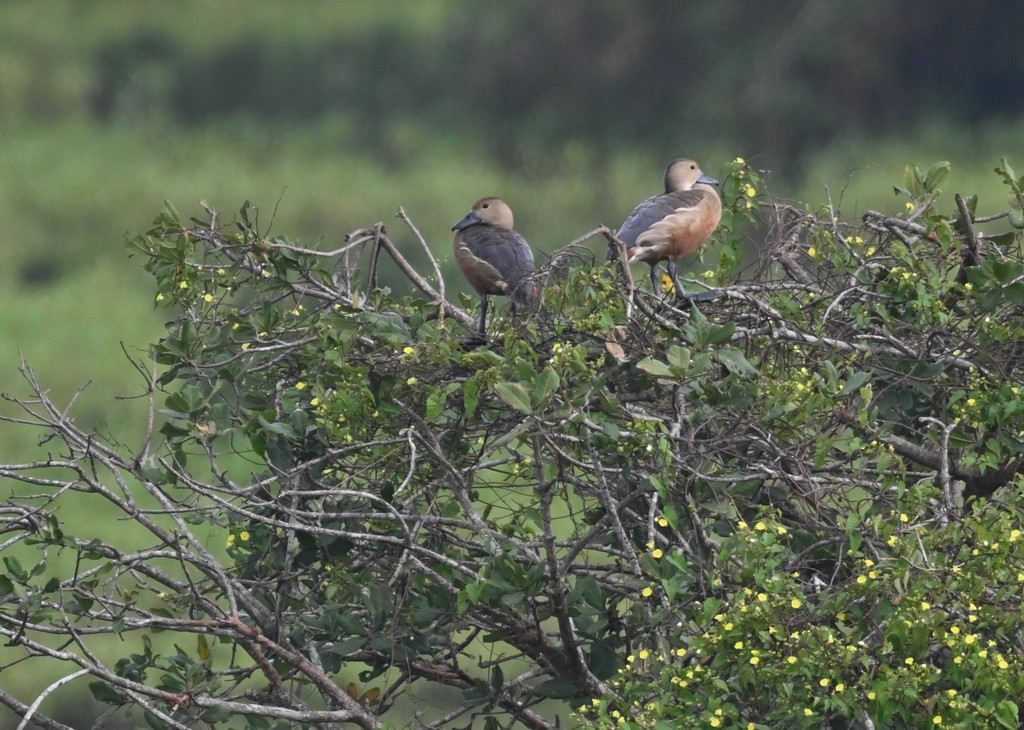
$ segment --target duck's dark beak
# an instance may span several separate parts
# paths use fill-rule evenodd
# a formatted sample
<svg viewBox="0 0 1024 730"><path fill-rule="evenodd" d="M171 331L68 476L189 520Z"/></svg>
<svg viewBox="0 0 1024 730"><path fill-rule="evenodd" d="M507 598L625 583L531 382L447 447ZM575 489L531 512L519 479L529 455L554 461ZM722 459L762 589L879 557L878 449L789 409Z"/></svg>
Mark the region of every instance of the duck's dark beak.
<svg viewBox="0 0 1024 730"><path fill-rule="evenodd" d="M453 225L451 230L455 231L464 229L470 226L483 223L482 221L475 211L470 211L464 218L457 223Z"/></svg>

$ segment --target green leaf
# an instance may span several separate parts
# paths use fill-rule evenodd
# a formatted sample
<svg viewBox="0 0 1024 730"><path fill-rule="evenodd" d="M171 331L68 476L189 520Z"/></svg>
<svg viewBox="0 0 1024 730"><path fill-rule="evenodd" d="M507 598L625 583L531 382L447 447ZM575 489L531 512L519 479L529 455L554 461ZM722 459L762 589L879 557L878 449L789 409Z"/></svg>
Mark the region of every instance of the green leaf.
<svg viewBox="0 0 1024 730"><path fill-rule="evenodd" d="M924 182L924 188L929 192L936 192L936 188L948 175L950 171L950 161L941 161L935 163L926 174Z"/></svg>
<svg viewBox="0 0 1024 730"><path fill-rule="evenodd" d="M427 397L425 409L425 420L429 423L433 423L443 411L446 405L447 399L447 391L439 388L432 391Z"/></svg>
<svg viewBox="0 0 1024 730"><path fill-rule="evenodd" d="M1024 305L1024 284L1020 283L1016 283L1006 287L1005 286L1004 293L1006 299L1013 304L1019 306Z"/></svg>
<svg viewBox="0 0 1024 730"><path fill-rule="evenodd" d="M203 722L211 724L226 722L234 717L234 711L225 707L213 707L204 710L200 717Z"/></svg>
<svg viewBox="0 0 1024 730"><path fill-rule="evenodd" d="M464 411L467 419L471 419L475 413L479 402L479 393L481 380L480 373L468 379L463 386L463 397Z"/></svg>
<svg viewBox="0 0 1024 730"><path fill-rule="evenodd" d="M127 701L124 695L110 686L106 683L101 681L92 681L88 686L94 699L107 704L119 705L123 704Z"/></svg>
<svg viewBox="0 0 1024 730"><path fill-rule="evenodd" d="M582 577L576 583L574 592L574 599L581 599L589 606L599 611L605 610L605 596L597 580L591 577Z"/></svg>
<svg viewBox="0 0 1024 730"><path fill-rule="evenodd" d="M757 375L758 371L746 358L744 354L738 350L727 349L716 351L715 355L716 359L732 373L739 375Z"/></svg>
<svg viewBox="0 0 1024 730"><path fill-rule="evenodd" d="M735 323L729 322L722 325L712 325L704 338L704 342L709 345L721 344L731 339L735 331L736 327Z"/></svg>
<svg viewBox="0 0 1024 730"><path fill-rule="evenodd" d="M871 378L871 374L866 372L856 372L847 379L837 394L839 396L846 396L859 390L861 386Z"/></svg>
<svg viewBox="0 0 1024 730"><path fill-rule="evenodd" d="M665 352L666 358L669 364L674 370L679 371L685 370L689 367L691 360L691 352L689 348L684 347L677 345L671 345Z"/></svg>
<svg viewBox="0 0 1024 730"><path fill-rule="evenodd" d="M295 437L296 433L290 424L283 422L272 422L268 421L260 414L258 421L262 429L269 434L279 435L287 437Z"/></svg>
<svg viewBox="0 0 1024 730"><path fill-rule="evenodd" d="M904 182L911 197L918 197L924 192L924 186L922 176L919 166L915 164L907 164L905 167L904 178Z"/></svg>
<svg viewBox="0 0 1024 730"><path fill-rule="evenodd" d="M495 383L494 389L498 396L508 405L525 414L529 414L533 412L531 404L530 394L524 386L520 383L505 382Z"/></svg>
<svg viewBox="0 0 1024 730"><path fill-rule="evenodd" d="M201 634L197 634L197 655L202 662L208 662L211 656L209 643L205 635Z"/></svg>
<svg viewBox="0 0 1024 730"><path fill-rule="evenodd" d="M538 406L543 405L560 384L560 376L551 368L547 368L537 376L534 388L533 401Z"/></svg>
<svg viewBox="0 0 1024 730"><path fill-rule="evenodd" d="M606 679L615 675L622 663L617 653L603 642L595 642L591 647L587 662L588 667L592 673L600 679Z"/></svg>
<svg viewBox="0 0 1024 730"><path fill-rule="evenodd" d="M996 719L1001 727L1007 728L1013 730L1019 727L1018 718L1019 711L1017 705L1012 701L1007 699L999 702L995 710Z"/></svg>
<svg viewBox="0 0 1024 730"><path fill-rule="evenodd" d="M655 377L661 377L672 378L673 374L670 368L665 363L646 356L644 359L637 363L637 368Z"/></svg>
<svg viewBox="0 0 1024 730"><path fill-rule="evenodd" d="M1016 175L1013 169L1009 164L1005 157L1001 158L1000 165L995 168L995 172L1001 176L1006 182L1012 186L1016 181Z"/></svg>

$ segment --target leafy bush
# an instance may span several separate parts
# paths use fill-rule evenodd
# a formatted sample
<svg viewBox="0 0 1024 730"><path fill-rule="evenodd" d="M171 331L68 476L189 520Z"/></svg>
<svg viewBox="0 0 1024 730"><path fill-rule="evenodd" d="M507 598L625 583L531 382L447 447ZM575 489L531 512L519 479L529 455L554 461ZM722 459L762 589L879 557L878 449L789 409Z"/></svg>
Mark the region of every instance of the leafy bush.
<svg viewBox="0 0 1024 730"><path fill-rule="evenodd" d="M1024 427L1020 359L1024 269L1019 232L980 236L975 226L1001 224L975 217L976 200L957 197L957 212L943 214L933 203L947 166L908 170L906 216L869 213L855 226L830 209L815 214L767 198L759 174L737 159L722 180L726 212L718 237L720 297L698 306L674 307L634 285L624 266L601 264L574 243L557 252L539 273L545 304L517 321L499 317L485 346L468 337L475 319L450 297L455 283L415 270L381 224L355 232L329 253L266 237L247 203L227 225L212 208L204 220L183 221L171 206L130 245L156 280L156 301L174 315L149 362L138 362L155 413L134 450L84 432L25 369L34 396L21 400L21 423L41 428L58 447L47 461L0 468L33 489L4 505L2 548L32 549L32 563L7 555L0 583L0 633L32 657L55 657L90 677L93 696L114 707L140 707L151 728L193 728L228 721L249 728L395 724L396 706L418 686L454 688L460 700L451 708L417 717L423 725L552 728L575 720L597 727L1016 725L1020 678L1021 480ZM71 530L60 507L73 494L110 503L134 530ZM739 243L755 221L764 240L755 270L740 270ZM392 264L414 284L418 294L398 298L377 279ZM122 656L108 663L95 650L97 641L114 634L124 640ZM1004 162L1000 172L1016 195L1024 184ZM22 714L30 709L2 691L0 701ZM431 252L403 212L426 261Z"/></svg>

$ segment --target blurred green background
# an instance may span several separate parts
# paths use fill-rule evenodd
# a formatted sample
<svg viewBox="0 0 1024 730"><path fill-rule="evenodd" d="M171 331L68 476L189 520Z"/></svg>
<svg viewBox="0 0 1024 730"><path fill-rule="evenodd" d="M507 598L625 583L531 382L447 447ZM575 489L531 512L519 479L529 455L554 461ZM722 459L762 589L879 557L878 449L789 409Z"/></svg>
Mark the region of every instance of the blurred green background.
<svg viewBox="0 0 1024 730"><path fill-rule="evenodd" d="M133 443L145 405L128 397L142 390L120 347L137 354L160 335L166 313L154 309L150 278L125 251L124 233L141 233L167 199L186 215L203 215L197 201L206 200L229 219L246 198L259 207L261 225L307 245L336 246L349 231L383 220L416 261L423 259L394 214L403 206L451 273L450 227L482 195L501 195L514 207L518 228L538 250L540 258L600 223L616 226L636 202L659 191L664 162L679 155L694 156L711 175L739 155L768 172L772 194L821 206L827 189L848 220L867 207L898 210L892 191L908 162L952 161L948 191L980 194L979 214L1006 208L1001 184L992 172L1002 155L1019 165L1024 151L1024 4L985 0L966 5L949 0L740 0L728 1L522 0L512 3L405 0L246 2L103 0L6 1L0 5L0 282L0 391L25 394L17 369L22 355L61 402L89 383L73 413L87 424ZM32 458L37 434L1 427L0 461ZM0 686L11 688L16 670L0 671ZM469 290L456 276L448 287Z"/></svg>

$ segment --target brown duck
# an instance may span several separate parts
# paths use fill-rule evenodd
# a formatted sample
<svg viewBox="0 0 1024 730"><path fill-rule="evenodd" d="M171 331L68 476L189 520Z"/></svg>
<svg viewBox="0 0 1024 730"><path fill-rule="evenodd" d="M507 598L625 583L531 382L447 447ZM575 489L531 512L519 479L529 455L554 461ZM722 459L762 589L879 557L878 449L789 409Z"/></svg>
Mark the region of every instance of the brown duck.
<svg viewBox="0 0 1024 730"><path fill-rule="evenodd" d="M629 263L640 261L650 264L652 285L658 292L657 264L666 260L668 273L675 287L676 295L679 299L691 298L686 295L677 274L677 263L681 258L694 254L708 239L719 223L722 210L721 201L714 187L718 181L703 173L697 163L690 159L680 158L669 163L664 175L665 193L649 198L638 205L620 226L617 236L625 245Z"/></svg>
<svg viewBox="0 0 1024 730"><path fill-rule="evenodd" d="M513 229L514 224L512 211L504 201L495 197L485 197L476 202L469 213L451 228L455 231L453 246L456 260L464 276L481 298L481 311L479 334L484 336L490 295L506 295L511 298L513 315L517 303L535 308L538 299L537 290L529 276L534 270L533 252L525 239Z"/></svg>

